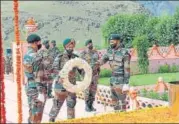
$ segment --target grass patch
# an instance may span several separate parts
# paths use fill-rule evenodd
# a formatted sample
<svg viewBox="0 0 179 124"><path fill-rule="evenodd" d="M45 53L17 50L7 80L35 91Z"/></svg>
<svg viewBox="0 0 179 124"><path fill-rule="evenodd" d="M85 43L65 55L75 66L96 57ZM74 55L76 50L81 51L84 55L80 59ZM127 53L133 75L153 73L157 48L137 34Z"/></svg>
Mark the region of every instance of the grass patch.
<svg viewBox="0 0 179 124"><path fill-rule="evenodd" d="M167 82L179 80L179 72L175 73L163 73L151 74L139 75L135 75L131 76L130 81L130 85L135 86L147 85L156 84L156 82L159 76L162 76L163 77L165 82ZM109 86L110 78L108 77L104 77L99 79L99 84L105 85Z"/></svg>

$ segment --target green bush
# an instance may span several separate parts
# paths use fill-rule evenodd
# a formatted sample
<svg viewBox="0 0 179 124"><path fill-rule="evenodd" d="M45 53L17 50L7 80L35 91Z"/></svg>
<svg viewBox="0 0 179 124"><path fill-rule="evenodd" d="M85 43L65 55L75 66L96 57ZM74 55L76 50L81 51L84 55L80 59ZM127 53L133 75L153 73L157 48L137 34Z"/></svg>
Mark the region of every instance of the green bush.
<svg viewBox="0 0 179 124"><path fill-rule="evenodd" d="M170 68L170 72L178 72L179 70L177 66L176 65L172 65Z"/></svg>
<svg viewBox="0 0 179 124"><path fill-rule="evenodd" d="M107 69L102 69L100 72L100 77L111 77L112 71Z"/></svg>
<svg viewBox="0 0 179 124"><path fill-rule="evenodd" d="M165 93L161 95L161 100L166 101L168 101L168 93L165 92Z"/></svg>
<svg viewBox="0 0 179 124"><path fill-rule="evenodd" d="M161 66L160 65L158 72L161 73L171 73L178 72L179 70L179 66L175 65L170 66L166 64Z"/></svg>
<svg viewBox="0 0 179 124"><path fill-rule="evenodd" d="M168 94L169 93L165 92L162 94L160 94L154 91L147 91L146 89L142 89L141 91L140 89L140 95L138 96L146 97L147 98L160 100L164 101L168 101Z"/></svg>
<svg viewBox="0 0 179 124"><path fill-rule="evenodd" d="M170 71L170 66L166 64L161 66L160 65L158 72L161 73L169 73Z"/></svg>
<svg viewBox="0 0 179 124"><path fill-rule="evenodd" d="M149 98L156 99L160 99L160 97L158 93L153 91L150 91L148 95Z"/></svg>

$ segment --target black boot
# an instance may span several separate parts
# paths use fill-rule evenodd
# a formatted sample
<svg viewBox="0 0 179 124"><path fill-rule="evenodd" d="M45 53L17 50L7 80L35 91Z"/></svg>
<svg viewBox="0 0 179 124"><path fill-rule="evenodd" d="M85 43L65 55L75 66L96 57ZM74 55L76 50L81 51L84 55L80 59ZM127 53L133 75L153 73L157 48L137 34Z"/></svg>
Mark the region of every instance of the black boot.
<svg viewBox="0 0 179 124"><path fill-rule="evenodd" d="M54 118L50 118L49 121L50 122L55 122L55 119Z"/></svg>
<svg viewBox="0 0 179 124"><path fill-rule="evenodd" d="M30 118L28 118L28 124L32 124Z"/></svg>
<svg viewBox="0 0 179 124"><path fill-rule="evenodd" d="M93 106L93 101L91 101L90 104L91 111L96 111L96 110Z"/></svg>
<svg viewBox="0 0 179 124"><path fill-rule="evenodd" d="M91 112L91 108L90 103L91 102L87 101L85 103L85 111L87 112Z"/></svg>

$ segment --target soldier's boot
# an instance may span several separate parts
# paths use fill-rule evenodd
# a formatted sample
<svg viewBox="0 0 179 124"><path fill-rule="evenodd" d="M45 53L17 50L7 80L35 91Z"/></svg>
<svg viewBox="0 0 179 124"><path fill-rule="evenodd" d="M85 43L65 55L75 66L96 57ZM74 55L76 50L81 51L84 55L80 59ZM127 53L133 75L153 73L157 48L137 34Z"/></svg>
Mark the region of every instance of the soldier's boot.
<svg viewBox="0 0 179 124"><path fill-rule="evenodd" d="M50 117L49 122L55 122L55 118L51 118Z"/></svg>
<svg viewBox="0 0 179 124"><path fill-rule="evenodd" d="M28 120L28 124L32 124L29 116Z"/></svg>
<svg viewBox="0 0 179 124"><path fill-rule="evenodd" d="M117 111L121 110L121 108L118 101L114 104L114 107L113 107L115 111Z"/></svg>
<svg viewBox="0 0 179 124"><path fill-rule="evenodd" d="M121 110L120 106L114 106L114 110L116 111Z"/></svg>
<svg viewBox="0 0 179 124"><path fill-rule="evenodd" d="M121 112L125 112L127 107L126 104L122 104L121 108Z"/></svg>
<svg viewBox="0 0 179 124"><path fill-rule="evenodd" d="M86 100L85 105L85 111L90 112L91 112L91 107L88 100L87 102Z"/></svg>
<svg viewBox="0 0 179 124"><path fill-rule="evenodd" d="M86 105L85 110L87 112L91 112L91 109L89 105Z"/></svg>
<svg viewBox="0 0 179 124"><path fill-rule="evenodd" d="M96 111L96 110L93 106L93 101L91 101L90 104L91 111Z"/></svg>

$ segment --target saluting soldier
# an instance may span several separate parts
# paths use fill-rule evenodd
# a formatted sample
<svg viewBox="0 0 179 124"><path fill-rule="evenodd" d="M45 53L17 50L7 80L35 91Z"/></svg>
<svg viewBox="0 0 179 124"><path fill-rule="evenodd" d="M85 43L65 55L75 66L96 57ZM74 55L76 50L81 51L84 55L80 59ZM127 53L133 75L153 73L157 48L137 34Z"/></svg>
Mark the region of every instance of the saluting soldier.
<svg viewBox="0 0 179 124"><path fill-rule="evenodd" d="M28 123L40 123L42 119L43 110L44 104L44 97L43 95L44 87L42 87L42 83L40 82L40 78L38 75L39 69L41 65L42 60L42 56L39 55L41 54L37 54L37 52L41 47L41 39L38 35L34 34L32 34L27 37L28 47L27 53L25 55L23 61L25 77L26 82L25 83L25 89L28 100L29 108L29 114Z"/></svg>

